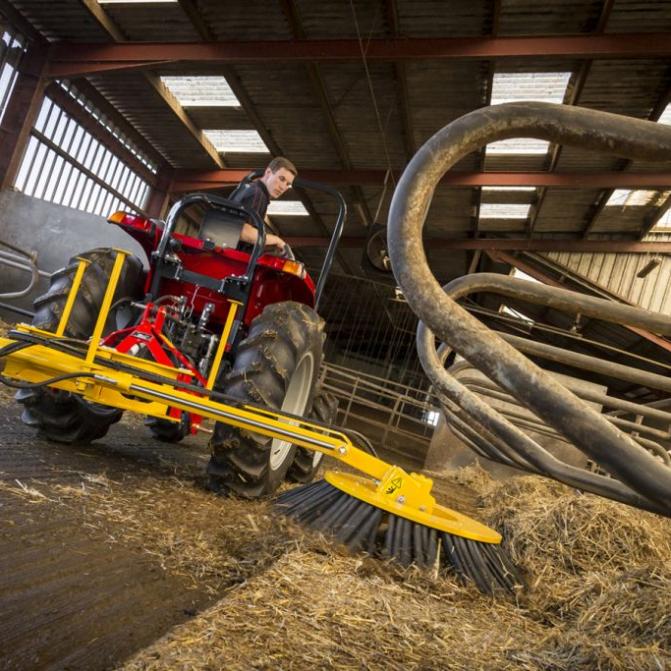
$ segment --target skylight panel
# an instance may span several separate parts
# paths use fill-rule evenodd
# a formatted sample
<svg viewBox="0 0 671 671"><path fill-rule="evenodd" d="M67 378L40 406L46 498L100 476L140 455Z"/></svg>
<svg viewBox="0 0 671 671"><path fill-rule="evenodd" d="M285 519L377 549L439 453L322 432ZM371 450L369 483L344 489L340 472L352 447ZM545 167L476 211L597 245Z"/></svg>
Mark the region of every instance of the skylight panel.
<svg viewBox="0 0 671 671"><path fill-rule="evenodd" d="M520 279L536 283L540 282L534 277L522 271L517 268L513 268L511 275L513 278Z"/></svg>
<svg viewBox="0 0 671 671"><path fill-rule="evenodd" d="M658 122L664 124L671 125L671 104L668 104L662 114L658 120Z"/></svg>
<svg viewBox="0 0 671 671"><path fill-rule="evenodd" d="M308 216L309 214L302 202L294 200L277 200L269 202L267 213L270 216Z"/></svg>
<svg viewBox="0 0 671 671"><path fill-rule="evenodd" d="M229 153L270 153L268 148L257 131L251 130L204 130L203 132L212 143L217 151Z"/></svg>
<svg viewBox="0 0 671 671"><path fill-rule="evenodd" d="M606 204L606 206L644 206L649 204L656 197L658 192L653 190L639 190L615 189Z"/></svg>
<svg viewBox="0 0 671 671"><path fill-rule="evenodd" d="M502 314L507 315L531 325L533 326L534 320L521 312L515 310L504 304L500 306L499 312Z"/></svg>
<svg viewBox="0 0 671 671"><path fill-rule="evenodd" d="M649 233L664 233L668 235L671 230L671 207L665 211L655 223Z"/></svg>
<svg viewBox="0 0 671 671"><path fill-rule="evenodd" d="M492 85L491 104L499 104L518 101L537 101L560 104L563 102L571 72L502 73L494 73Z"/></svg>
<svg viewBox="0 0 671 671"><path fill-rule="evenodd" d="M486 150L487 155L543 155L548 152L549 142L532 138L513 138L488 144Z"/></svg>
<svg viewBox="0 0 671 671"><path fill-rule="evenodd" d="M502 191L509 192L534 192L537 188L533 186L482 186L482 191L487 193L502 192Z"/></svg>
<svg viewBox="0 0 671 671"><path fill-rule="evenodd" d="M653 230L660 228L668 229L671 228L671 207L663 214L661 218L657 221Z"/></svg>
<svg viewBox="0 0 671 671"><path fill-rule="evenodd" d="M179 0L98 0L98 4L164 4L175 4L179 2Z"/></svg>
<svg viewBox="0 0 671 671"><path fill-rule="evenodd" d="M480 219L527 219L531 206L530 204L500 204L484 203L480 205Z"/></svg>
<svg viewBox="0 0 671 671"><path fill-rule="evenodd" d="M240 103L224 77L220 76L164 76L160 79L183 107L240 107Z"/></svg>

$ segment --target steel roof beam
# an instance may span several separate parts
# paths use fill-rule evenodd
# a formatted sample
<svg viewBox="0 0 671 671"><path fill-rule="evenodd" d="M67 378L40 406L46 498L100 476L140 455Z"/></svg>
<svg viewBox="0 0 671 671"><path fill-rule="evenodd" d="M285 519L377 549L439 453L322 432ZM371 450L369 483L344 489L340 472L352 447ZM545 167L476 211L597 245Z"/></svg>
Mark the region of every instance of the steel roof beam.
<svg viewBox="0 0 671 671"><path fill-rule="evenodd" d="M403 145L406 156L406 160L409 161L415 153L414 136L409 98L407 76L405 64L397 62L394 65L394 73L396 84L396 93L398 101L403 138ZM397 0L386 0L385 5L386 15L390 32L393 39L399 39L399 24Z"/></svg>
<svg viewBox="0 0 671 671"><path fill-rule="evenodd" d="M482 189L479 188L474 191L472 198L472 232L474 238L480 236L480 213L482 202ZM483 100L483 105L490 105L493 88L493 84L496 67L496 61L490 60L487 67L486 88ZM502 0L495 0L492 8L491 21L491 36L494 37L498 34L500 21ZM486 146L479 148L478 167L480 172L485 171L486 153ZM476 265L475 256L470 260L470 265Z"/></svg>
<svg viewBox="0 0 671 671"><path fill-rule="evenodd" d="M470 251L474 250L493 251L558 252L601 253L660 254L671 254L671 242L642 242L634 240L596 240L548 238L540 239L518 238L467 238L461 239L427 238L426 243L432 250L451 251ZM331 238L318 236L291 236L284 239L293 247L326 247ZM358 236L346 236L340 239L339 248L362 248L368 239Z"/></svg>
<svg viewBox="0 0 671 671"><path fill-rule="evenodd" d="M49 76L62 77L127 67L152 66L162 62L226 63L333 62L361 60L359 41L352 39L295 39L291 40L162 43L152 42L113 44L58 42L51 46ZM569 36L529 37L416 38L371 39L366 41L366 57L368 61L452 60L537 57L560 57L593 59L626 58L663 58L671 56L671 35L667 33L636 33Z"/></svg>
<svg viewBox="0 0 671 671"><path fill-rule="evenodd" d="M330 96L318 65L314 63L306 63L305 70L313 94L318 101L333 146L344 169L351 170L352 164L346 144L338 125L331 101ZM296 6L292 0L281 0L281 5L290 27L294 39L305 39L306 35L301 23ZM355 203L358 210L364 218L363 224L368 227L373 223L371 214L360 186L355 184L352 188Z"/></svg>
<svg viewBox="0 0 671 671"><path fill-rule="evenodd" d="M613 187L608 190L603 192L590 209L586 220L587 222L583 232L583 237L587 237L592 232L596 225L599 217L602 213L608 202L612 194L615 187ZM664 91L657 101L648 116L648 120L652 121L656 121L660 118L666 107L671 101L671 86L667 86ZM669 209L666 201L659 210L646 217L643 222L639 234L639 238L645 237L649 231L653 228L657 220ZM619 159L615 169L624 173L632 166L636 164L632 159Z"/></svg>
<svg viewBox="0 0 671 671"><path fill-rule="evenodd" d="M456 172L447 172L440 182L441 186L462 187L501 186L534 186L556 188L587 189L628 188L657 188L664 189L671 186L671 172L639 173L629 172L559 173L537 172ZM236 184L253 169L227 169L208 171L198 171L178 170L175 175L173 191L206 190L215 189L232 184ZM365 169L342 170L324 169L305 169L300 172L305 178L335 185L381 185L384 181L386 174L385 170Z"/></svg>

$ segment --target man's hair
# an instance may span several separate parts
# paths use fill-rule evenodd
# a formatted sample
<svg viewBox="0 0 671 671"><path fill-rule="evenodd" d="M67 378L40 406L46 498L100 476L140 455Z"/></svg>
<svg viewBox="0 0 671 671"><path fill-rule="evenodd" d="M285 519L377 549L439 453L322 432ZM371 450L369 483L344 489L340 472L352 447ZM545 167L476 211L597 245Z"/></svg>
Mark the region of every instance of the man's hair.
<svg viewBox="0 0 671 671"><path fill-rule="evenodd" d="M297 169L293 163L287 159L283 157L276 157L269 163L267 167L272 173L276 173L279 169L283 168L289 171L296 177L298 173Z"/></svg>

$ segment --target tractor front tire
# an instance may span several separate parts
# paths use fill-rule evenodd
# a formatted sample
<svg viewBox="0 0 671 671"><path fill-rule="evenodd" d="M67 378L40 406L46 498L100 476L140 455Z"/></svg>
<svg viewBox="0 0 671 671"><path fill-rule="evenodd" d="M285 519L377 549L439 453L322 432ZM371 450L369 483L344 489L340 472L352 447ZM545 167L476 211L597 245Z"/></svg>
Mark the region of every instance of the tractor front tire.
<svg viewBox="0 0 671 671"><path fill-rule="evenodd" d="M38 429L39 434L53 441L63 443L86 443L104 436L111 425L119 421L123 411L86 401L74 394L50 388L21 389L16 395L16 400L24 406L21 418L24 424ZM66 336L85 340L92 334L109 280L116 255L114 249L98 248L78 255L91 261L84 274L65 332ZM51 276L48 291L34 301L35 311L33 325L52 332L57 329L78 265L77 257L73 257L65 268L58 271ZM141 296L142 284L142 263L137 257L127 256L123 267L113 301L118 307L111 311L103 333L108 333L124 326L130 318L129 306L119 302L124 298L134 299Z"/></svg>
<svg viewBox="0 0 671 671"><path fill-rule="evenodd" d="M251 403L297 415L305 416L312 406L322 354L322 341L323 321L311 308L299 303L288 301L269 305L252 321L246 338L239 343L234 364L218 390L244 403ZM222 423L217 423L210 442L211 458L208 467L211 488L247 498L255 498L271 495L284 480L294 458L296 447L287 441L266 437Z"/></svg>
<svg viewBox="0 0 671 671"><path fill-rule="evenodd" d="M287 480L298 483L306 484L312 481L322 461L324 453L297 446L294 460L287 474ZM322 423L331 425L336 421L338 406L337 397L319 388L315 396L312 411L308 417Z"/></svg>

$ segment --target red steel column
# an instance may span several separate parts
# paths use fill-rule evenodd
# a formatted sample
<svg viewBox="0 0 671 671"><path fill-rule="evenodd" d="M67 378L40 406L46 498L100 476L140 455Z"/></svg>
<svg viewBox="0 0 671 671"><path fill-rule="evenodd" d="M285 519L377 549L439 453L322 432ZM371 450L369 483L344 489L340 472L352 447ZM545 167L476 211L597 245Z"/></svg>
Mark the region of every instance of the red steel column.
<svg viewBox="0 0 671 671"><path fill-rule="evenodd" d="M156 178L156 184L151 190L146 205L145 210L150 217L157 218L164 218L165 212L167 211L168 201L172 185L174 172L172 168L166 166L159 169Z"/></svg>
<svg viewBox="0 0 671 671"><path fill-rule="evenodd" d="M31 131L40 109L44 96L44 91L49 81L42 77L47 63L45 48L31 47L19 64L19 72L0 129L0 189L11 187L19 168Z"/></svg>

